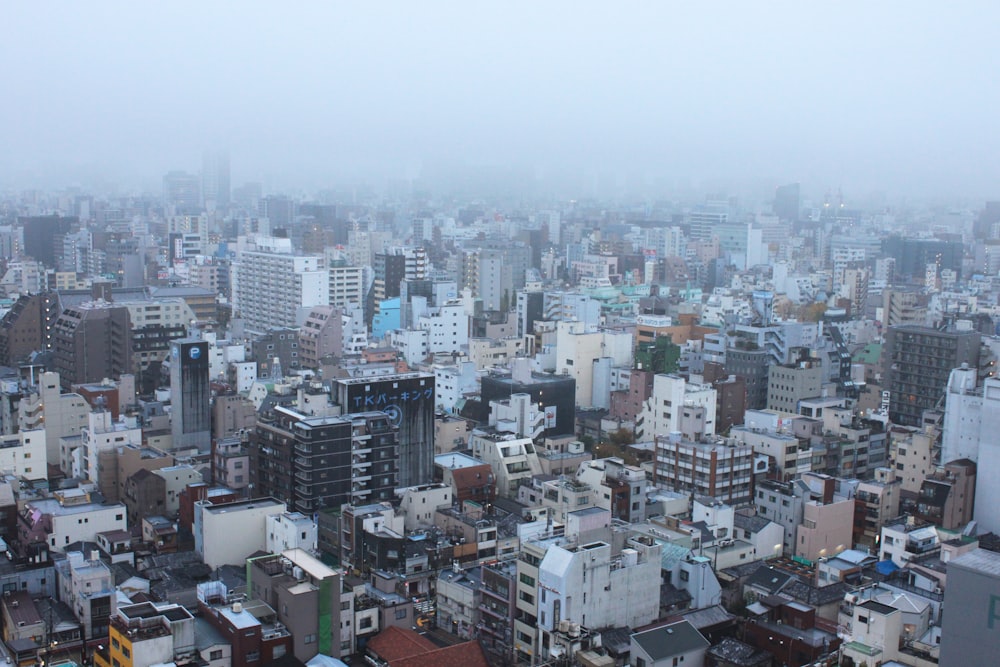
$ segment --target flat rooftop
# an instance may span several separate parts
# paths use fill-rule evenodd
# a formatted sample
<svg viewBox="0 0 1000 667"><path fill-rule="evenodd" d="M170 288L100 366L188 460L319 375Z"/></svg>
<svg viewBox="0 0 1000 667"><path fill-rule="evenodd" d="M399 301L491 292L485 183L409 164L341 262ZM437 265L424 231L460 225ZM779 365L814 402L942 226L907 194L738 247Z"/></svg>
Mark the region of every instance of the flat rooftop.
<svg viewBox="0 0 1000 667"><path fill-rule="evenodd" d="M212 514L221 514L265 508L285 507L284 503L273 498L260 498L258 499L232 502L214 505L203 502L203 511Z"/></svg>

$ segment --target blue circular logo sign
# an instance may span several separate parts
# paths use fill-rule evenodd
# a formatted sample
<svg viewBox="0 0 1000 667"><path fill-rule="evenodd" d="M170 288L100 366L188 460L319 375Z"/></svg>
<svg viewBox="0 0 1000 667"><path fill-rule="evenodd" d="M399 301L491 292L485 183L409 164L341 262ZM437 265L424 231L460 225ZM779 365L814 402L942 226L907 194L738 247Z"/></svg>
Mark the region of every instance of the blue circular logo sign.
<svg viewBox="0 0 1000 667"><path fill-rule="evenodd" d="M394 405L389 405L382 411L388 416L390 424L397 427L400 426L402 418L402 412L398 406Z"/></svg>
<svg viewBox="0 0 1000 667"><path fill-rule="evenodd" d="M189 349L189 356L192 360L196 360L200 358L201 354L201 347L193 347Z"/></svg>

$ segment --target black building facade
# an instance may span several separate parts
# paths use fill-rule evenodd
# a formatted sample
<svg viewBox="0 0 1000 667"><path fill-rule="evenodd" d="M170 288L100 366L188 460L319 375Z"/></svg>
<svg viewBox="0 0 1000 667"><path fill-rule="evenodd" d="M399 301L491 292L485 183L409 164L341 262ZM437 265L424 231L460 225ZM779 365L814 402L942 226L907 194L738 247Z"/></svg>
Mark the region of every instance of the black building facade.
<svg viewBox="0 0 1000 667"><path fill-rule="evenodd" d="M342 407L345 413L357 413L369 411L380 411L387 415L392 426L398 429L399 465L399 486L405 487L431 482L433 478L435 392L434 376L427 373L413 372L378 377L342 379L335 380L332 388L333 400Z"/></svg>
<svg viewBox="0 0 1000 667"><path fill-rule="evenodd" d="M509 400L513 393L523 393L531 395L531 401L540 405L540 409L546 414L546 426L544 437L570 436L575 434L575 399L576 381L570 376L531 373L529 378L514 379L511 374L499 372L483 376L481 387L482 402L488 408L490 401Z"/></svg>
<svg viewBox="0 0 1000 667"><path fill-rule="evenodd" d="M201 453L207 453L211 447L211 417L208 342L186 338L172 341L170 361L172 450L196 449Z"/></svg>

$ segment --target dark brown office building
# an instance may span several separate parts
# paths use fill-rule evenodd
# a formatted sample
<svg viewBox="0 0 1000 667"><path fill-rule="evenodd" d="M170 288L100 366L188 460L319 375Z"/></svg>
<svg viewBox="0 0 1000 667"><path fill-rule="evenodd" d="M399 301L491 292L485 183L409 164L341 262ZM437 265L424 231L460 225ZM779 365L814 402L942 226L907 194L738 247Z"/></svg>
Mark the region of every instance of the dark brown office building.
<svg viewBox="0 0 1000 667"><path fill-rule="evenodd" d="M0 321L0 365L14 366L27 359L31 353L46 349L50 341L51 329L59 314L58 300L52 292L20 297Z"/></svg>
<svg viewBox="0 0 1000 667"><path fill-rule="evenodd" d="M52 335L53 370L60 373L61 384L67 391L72 385L99 382L106 378L117 379L123 374L132 372L131 320L127 308L103 302L92 302L65 309L56 321Z"/></svg>

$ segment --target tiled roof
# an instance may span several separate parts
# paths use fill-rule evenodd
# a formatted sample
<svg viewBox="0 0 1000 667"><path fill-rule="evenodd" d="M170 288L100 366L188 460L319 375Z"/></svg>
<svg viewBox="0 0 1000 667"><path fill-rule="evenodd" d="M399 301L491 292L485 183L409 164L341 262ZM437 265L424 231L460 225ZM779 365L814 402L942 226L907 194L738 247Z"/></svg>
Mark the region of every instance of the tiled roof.
<svg viewBox="0 0 1000 667"><path fill-rule="evenodd" d="M370 640L367 645L368 650L383 660L392 663L397 660L437 650L437 646L429 640L413 631L390 626Z"/></svg>
<svg viewBox="0 0 1000 667"><path fill-rule="evenodd" d="M406 658L390 661L389 667L491 667L481 646L478 641L470 641Z"/></svg>

